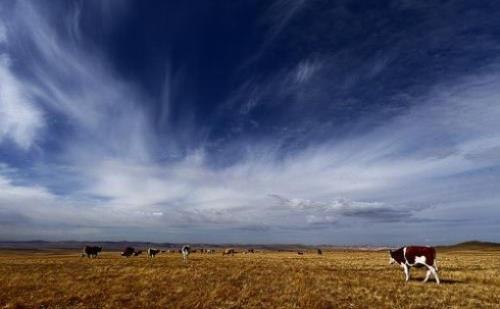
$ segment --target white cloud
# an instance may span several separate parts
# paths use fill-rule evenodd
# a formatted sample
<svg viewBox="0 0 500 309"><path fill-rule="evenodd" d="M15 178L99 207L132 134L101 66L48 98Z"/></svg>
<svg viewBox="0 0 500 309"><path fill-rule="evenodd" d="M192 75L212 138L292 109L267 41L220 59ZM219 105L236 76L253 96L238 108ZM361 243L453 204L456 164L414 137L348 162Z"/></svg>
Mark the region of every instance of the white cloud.
<svg viewBox="0 0 500 309"><path fill-rule="evenodd" d="M486 220L485 214L499 214L494 206L500 199L495 185L500 180L497 173L487 173L499 167L500 131L500 93L497 88L500 76L486 73L439 85L430 92L413 99L412 109L365 132L350 137L330 140L284 155L279 150L280 138L270 141L236 141L227 148L248 149L246 155L223 167L214 167L202 149L172 161L162 162L154 160L152 153L164 144L175 145L175 136L156 136L150 128L151 118L141 106L145 96L131 84L118 78L102 56L92 53L90 48L85 48L78 30L78 14L70 16L71 41L58 36L48 17L42 14L35 5L23 2L18 5L9 20L9 28L18 31L19 40L32 44L27 72L29 79L24 79L12 69L16 46L7 41L6 28L0 26L0 51L0 141L10 139L26 150L35 142L46 124L42 107L57 111L69 124L72 138L61 142L64 148L58 157L82 182L74 186L68 185L62 194L55 194L48 186L12 172L0 171L0 212L4 225L28 224L33 232L43 230L43 226L73 226L74 235L84 233L96 238L106 237L105 229L140 228L151 236L177 227L187 233L197 229L202 234L204 229L236 229L259 232L275 229L307 229L339 227L346 223L387 224L408 220ZM305 60L296 67L280 73L267 85L244 85L250 94L242 113L249 113L267 93L294 94L299 104L307 103L299 88L321 75L325 61ZM276 5L278 23L274 32L279 32L304 2L285 2ZM170 104L175 83L169 71L165 79L164 100ZM374 75L385 69L386 62L370 66ZM54 175L55 182L66 184L65 172ZM168 122L171 110L165 109L160 121ZM64 227L50 234L64 236ZM476 212L464 210L472 206ZM19 179L29 183L21 186Z"/></svg>
<svg viewBox="0 0 500 309"><path fill-rule="evenodd" d="M316 61L306 60L299 63L296 70L296 76L295 78L296 82L301 83L309 81L313 76L320 68L321 64Z"/></svg>
<svg viewBox="0 0 500 309"><path fill-rule="evenodd" d="M28 149L32 144L43 127L44 126L43 113L36 105L24 86L14 75L11 69L11 59L7 54L0 51L0 143L7 139L11 140L24 149Z"/></svg>

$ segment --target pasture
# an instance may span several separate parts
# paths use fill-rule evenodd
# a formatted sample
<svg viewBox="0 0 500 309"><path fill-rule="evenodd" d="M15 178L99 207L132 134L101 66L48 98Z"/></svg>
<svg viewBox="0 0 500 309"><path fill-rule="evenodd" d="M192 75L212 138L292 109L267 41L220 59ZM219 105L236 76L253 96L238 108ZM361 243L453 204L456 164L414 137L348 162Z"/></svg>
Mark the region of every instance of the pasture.
<svg viewBox="0 0 500 309"><path fill-rule="evenodd" d="M475 250L438 250L439 273L443 284L437 286L432 280L425 284L420 283L426 272L422 269L413 269L411 282L405 284L402 270L398 267L388 265L388 252L327 250L321 256L311 249L300 256L292 252L267 252L222 256L220 249L214 256L196 253L190 255L188 263L183 263L181 254L161 253L152 261L145 256L122 258L119 252L104 252L96 259L81 258L78 250L31 251L27 250L0 250L0 308L221 308L489 308L498 307L500 303L500 251L483 248Z"/></svg>

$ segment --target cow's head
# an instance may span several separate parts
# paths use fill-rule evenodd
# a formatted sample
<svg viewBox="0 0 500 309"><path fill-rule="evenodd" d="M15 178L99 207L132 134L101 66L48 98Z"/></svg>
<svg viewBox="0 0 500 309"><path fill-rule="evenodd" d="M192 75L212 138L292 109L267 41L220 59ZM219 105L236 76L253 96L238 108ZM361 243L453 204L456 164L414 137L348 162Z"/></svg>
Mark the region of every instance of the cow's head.
<svg viewBox="0 0 500 309"><path fill-rule="evenodd" d="M390 255L389 262L390 265L397 263L397 262L395 258L395 254L393 250L389 250Z"/></svg>

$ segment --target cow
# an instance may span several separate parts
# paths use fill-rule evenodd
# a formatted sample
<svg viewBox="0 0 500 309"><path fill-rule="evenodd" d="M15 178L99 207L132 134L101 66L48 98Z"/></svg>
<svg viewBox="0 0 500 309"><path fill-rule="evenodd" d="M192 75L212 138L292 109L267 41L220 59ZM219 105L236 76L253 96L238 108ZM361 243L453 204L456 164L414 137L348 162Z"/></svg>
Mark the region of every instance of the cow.
<svg viewBox="0 0 500 309"><path fill-rule="evenodd" d="M321 249L319 247L317 250L317 254L320 255L324 254L323 253Z"/></svg>
<svg viewBox="0 0 500 309"><path fill-rule="evenodd" d="M246 253L255 253L255 250L252 248L248 249L247 248Z"/></svg>
<svg viewBox="0 0 500 309"><path fill-rule="evenodd" d="M425 278L422 282L427 282L431 275L434 277L437 284L441 284L439 278L437 274L436 249L432 247L414 246L410 246L406 247L403 247L396 250L390 250L390 258L389 263L392 264L398 263L403 269L405 274L405 279L407 283L410 278L410 268L414 266L417 267L427 267L427 272Z"/></svg>
<svg viewBox="0 0 500 309"><path fill-rule="evenodd" d="M160 250L152 248L148 248L147 251L148 258L154 258L159 252L160 254Z"/></svg>
<svg viewBox="0 0 500 309"><path fill-rule="evenodd" d="M102 251L102 247L92 246L85 246L81 255L83 257L85 256L89 258L96 258L98 254L98 253Z"/></svg>
<svg viewBox="0 0 500 309"><path fill-rule="evenodd" d="M184 262L187 262L188 257L191 251L191 249L189 245L184 245L181 250L181 251L183 258Z"/></svg>
<svg viewBox="0 0 500 309"><path fill-rule="evenodd" d="M142 250L138 250L134 252L134 256L138 256L142 254Z"/></svg>
<svg viewBox="0 0 500 309"><path fill-rule="evenodd" d="M229 249L225 249L222 254L223 256L225 255L229 255L233 256L236 252L235 253L235 249L231 248L227 248Z"/></svg>
<svg viewBox="0 0 500 309"><path fill-rule="evenodd" d="M208 254L214 254L215 252L215 250L213 249L207 249L206 252Z"/></svg>
<svg viewBox="0 0 500 309"><path fill-rule="evenodd" d="M297 251L297 254L300 255L304 255L304 252L302 251Z"/></svg>
<svg viewBox="0 0 500 309"><path fill-rule="evenodd" d="M121 256L124 256L128 258L129 257L135 254L135 249L132 247L126 247L122 253L121 252Z"/></svg>

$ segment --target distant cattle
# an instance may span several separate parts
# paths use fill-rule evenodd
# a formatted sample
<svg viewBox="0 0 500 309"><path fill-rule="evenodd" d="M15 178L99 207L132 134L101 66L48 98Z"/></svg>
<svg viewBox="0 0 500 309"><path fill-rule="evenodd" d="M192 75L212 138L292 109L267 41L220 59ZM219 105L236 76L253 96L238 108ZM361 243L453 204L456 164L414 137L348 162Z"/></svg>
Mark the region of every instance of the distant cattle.
<svg viewBox="0 0 500 309"><path fill-rule="evenodd" d="M184 262L187 262L188 257L191 252L191 249L189 245L185 245L181 248L180 252L181 251L183 258Z"/></svg>
<svg viewBox="0 0 500 309"><path fill-rule="evenodd" d="M136 250L132 247L126 247L122 253L121 252L121 256L130 257L130 256L134 255L135 251Z"/></svg>
<svg viewBox="0 0 500 309"><path fill-rule="evenodd" d="M255 250L252 248L250 248L246 250L246 253L255 253Z"/></svg>
<svg viewBox="0 0 500 309"><path fill-rule="evenodd" d="M223 255L229 255L233 256L236 252L235 249L231 248L227 248L229 249L225 249L222 254Z"/></svg>
<svg viewBox="0 0 500 309"><path fill-rule="evenodd" d="M417 267L425 267L428 269L425 278L422 282L427 282L431 275L435 278L437 284L441 283L440 282L437 272L436 252L435 248L431 247L412 246L404 247L395 250L390 250L390 264L397 263L403 268L407 282L410 278L410 268L414 266Z"/></svg>
<svg viewBox="0 0 500 309"><path fill-rule="evenodd" d="M149 258L154 258L159 252L160 254L160 250L151 248L148 248L147 250L147 254Z"/></svg>
<svg viewBox="0 0 500 309"><path fill-rule="evenodd" d="M85 256L89 258L96 258L98 254L98 253L102 251L102 247L92 246L85 246L83 249L83 251L81 256L83 257Z"/></svg>
<svg viewBox="0 0 500 309"><path fill-rule="evenodd" d="M208 254L214 254L215 252L215 250L213 249L207 249L206 252Z"/></svg>
<svg viewBox="0 0 500 309"><path fill-rule="evenodd" d="M134 252L134 256L138 256L142 254L142 250L138 250Z"/></svg>
<svg viewBox="0 0 500 309"><path fill-rule="evenodd" d="M324 254L323 253L321 249L319 247L317 250L317 254L320 255Z"/></svg>
<svg viewBox="0 0 500 309"><path fill-rule="evenodd" d="M304 255L304 252L302 251L297 251L297 254L300 255Z"/></svg>

